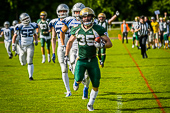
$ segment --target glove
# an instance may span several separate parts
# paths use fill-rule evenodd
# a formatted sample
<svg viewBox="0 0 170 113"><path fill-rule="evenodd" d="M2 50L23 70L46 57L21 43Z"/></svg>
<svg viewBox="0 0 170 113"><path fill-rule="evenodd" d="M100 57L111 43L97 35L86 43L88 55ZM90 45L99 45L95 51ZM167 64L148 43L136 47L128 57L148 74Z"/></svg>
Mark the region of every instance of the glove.
<svg viewBox="0 0 170 113"><path fill-rule="evenodd" d="M16 44L13 43L12 46L12 51L16 51Z"/></svg>
<svg viewBox="0 0 170 113"><path fill-rule="evenodd" d="M52 60L55 64L55 53L54 52L52 56Z"/></svg>
<svg viewBox="0 0 170 113"><path fill-rule="evenodd" d="M38 45L38 41L35 41L35 45L37 46Z"/></svg>
<svg viewBox="0 0 170 113"><path fill-rule="evenodd" d="M61 45L63 53L64 52L66 51L66 46L65 45Z"/></svg>
<svg viewBox="0 0 170 113"><path fill-rule="evenodd" d="M0 35L1 38L3 36L1 35Z"/></svg>
<svg viewBox="0 0 170 113"><path fill-rule="evenodd" d="M100 43L95 41L94 42L94 46L97 48L104 48L105 47L105 43L101 40L101 42Z"/></svg>
<svg viewBox="0 0 170 113"><path fill-rule="evenodd" d="M116 11L116 16L119 16L119 11Z"/></svg>

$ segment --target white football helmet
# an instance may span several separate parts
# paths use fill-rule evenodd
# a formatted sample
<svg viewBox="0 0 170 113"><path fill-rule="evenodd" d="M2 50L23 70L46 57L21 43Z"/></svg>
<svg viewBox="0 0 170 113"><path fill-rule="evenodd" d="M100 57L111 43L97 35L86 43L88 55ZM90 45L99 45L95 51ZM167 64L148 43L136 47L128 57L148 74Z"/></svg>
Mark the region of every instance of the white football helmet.
<svg viewBox="0 0 170 113"><path fill-rule="evenodd" d="M68 16L69 14L69 7L65 4L60 4L57 8L56 12L59 18L64 18ZM67 12L63 13L59 13L59 11L63 11L64 10Z"/></svg>
<svg viewBox="0 0 170 113"><path fill-rule="evenodd" d="M72 11L72 16L78 18L76 19L80 19L79 16L80 18L80 14L75 14L75 11L79 11L80 12L84 7L85 9L85 5L81 3L77 3L73 6Z"/></svg>
<svg viewBox="0 0 170 113"><path fill-rule="evenodd" d="M9 28L10 24L9 21L5 21L4 23L4 27L7 28Z"/></svg>
<svg viewBox="0 0 170 113"><path fill-rule="evenodd" d="M19 23L18 22L17 19L16 21L15 19L12 23L13 27L14 26Z"/></svg>
<svg viewBox="0 0 170 113"><path fill-rule="evenodd" d="M27 25L31 22L30 16L26 13L22 13L19 18L22 24Z"/></svg>

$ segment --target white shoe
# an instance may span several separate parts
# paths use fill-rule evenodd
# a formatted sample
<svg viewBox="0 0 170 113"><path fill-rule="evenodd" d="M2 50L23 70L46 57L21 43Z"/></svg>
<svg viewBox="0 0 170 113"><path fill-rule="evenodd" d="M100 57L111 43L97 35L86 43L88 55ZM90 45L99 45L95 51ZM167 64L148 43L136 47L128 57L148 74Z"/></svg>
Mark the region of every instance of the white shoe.
<svg viewBox="0 0 170 113"><path fill-rule="evenodd" d="M87 109L90 111L94 111L93 105L87 105Z"/></svg>
<svg viewBox="0 0 170 113"><path fill-rule="evenodd" d="M48 57L48 61L50 64L51 60L50 56L48 56Z"/></svg>
<svg viewBox="0 0 170 113"><path fill-rule="evenodd" d="M71 92L66 93L66 96L64 97L68 97L72 95Z"/></svg>
<svg viewBox="0 0 170 113"><path fill-rule="evenodd" d="M45 60L47 59L43 58L42 61L42 63L45 63Z"/></svg>
<svg viewBox="0 0 170 113"><path fill-rule="evenodd" d="M75 81L74 80L73 87L74 91L77 91L79 87L79 84Z"/></svg>
<svg viewBox="0 0 170 113"><path fill-rule="evenodd" d="M132 45L132 48L134 48L134 45Z"/></svg>

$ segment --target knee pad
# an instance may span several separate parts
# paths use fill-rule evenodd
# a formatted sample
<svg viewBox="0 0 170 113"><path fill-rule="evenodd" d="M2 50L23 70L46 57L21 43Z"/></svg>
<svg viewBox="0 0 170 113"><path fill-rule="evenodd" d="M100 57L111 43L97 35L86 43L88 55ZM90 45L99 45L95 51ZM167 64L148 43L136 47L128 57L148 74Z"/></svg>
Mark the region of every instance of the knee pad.
<svg viewBox="0 0 170 113"><path fill-rule="evenodd" d="M64 62L60 63L62 73L68 73L68 69L64 63L62 63Z"/></svg>

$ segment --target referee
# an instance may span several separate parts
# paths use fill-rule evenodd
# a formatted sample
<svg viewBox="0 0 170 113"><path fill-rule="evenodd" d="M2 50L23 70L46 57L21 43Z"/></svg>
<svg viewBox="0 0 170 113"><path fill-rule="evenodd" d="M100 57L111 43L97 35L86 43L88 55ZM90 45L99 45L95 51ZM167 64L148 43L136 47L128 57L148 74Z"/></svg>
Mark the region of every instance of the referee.
<svg viewBox="0 0 170 113"><path fill-rule="evenodd" d="M148 36L148 32L149 28L148 23L144 22L144 16L141 16L140 18L140 22L136 30L134 31L138 31L140 45L141 47L141 52L142 58L148 58L147 54L146 53L146 43Z"/></svg>

